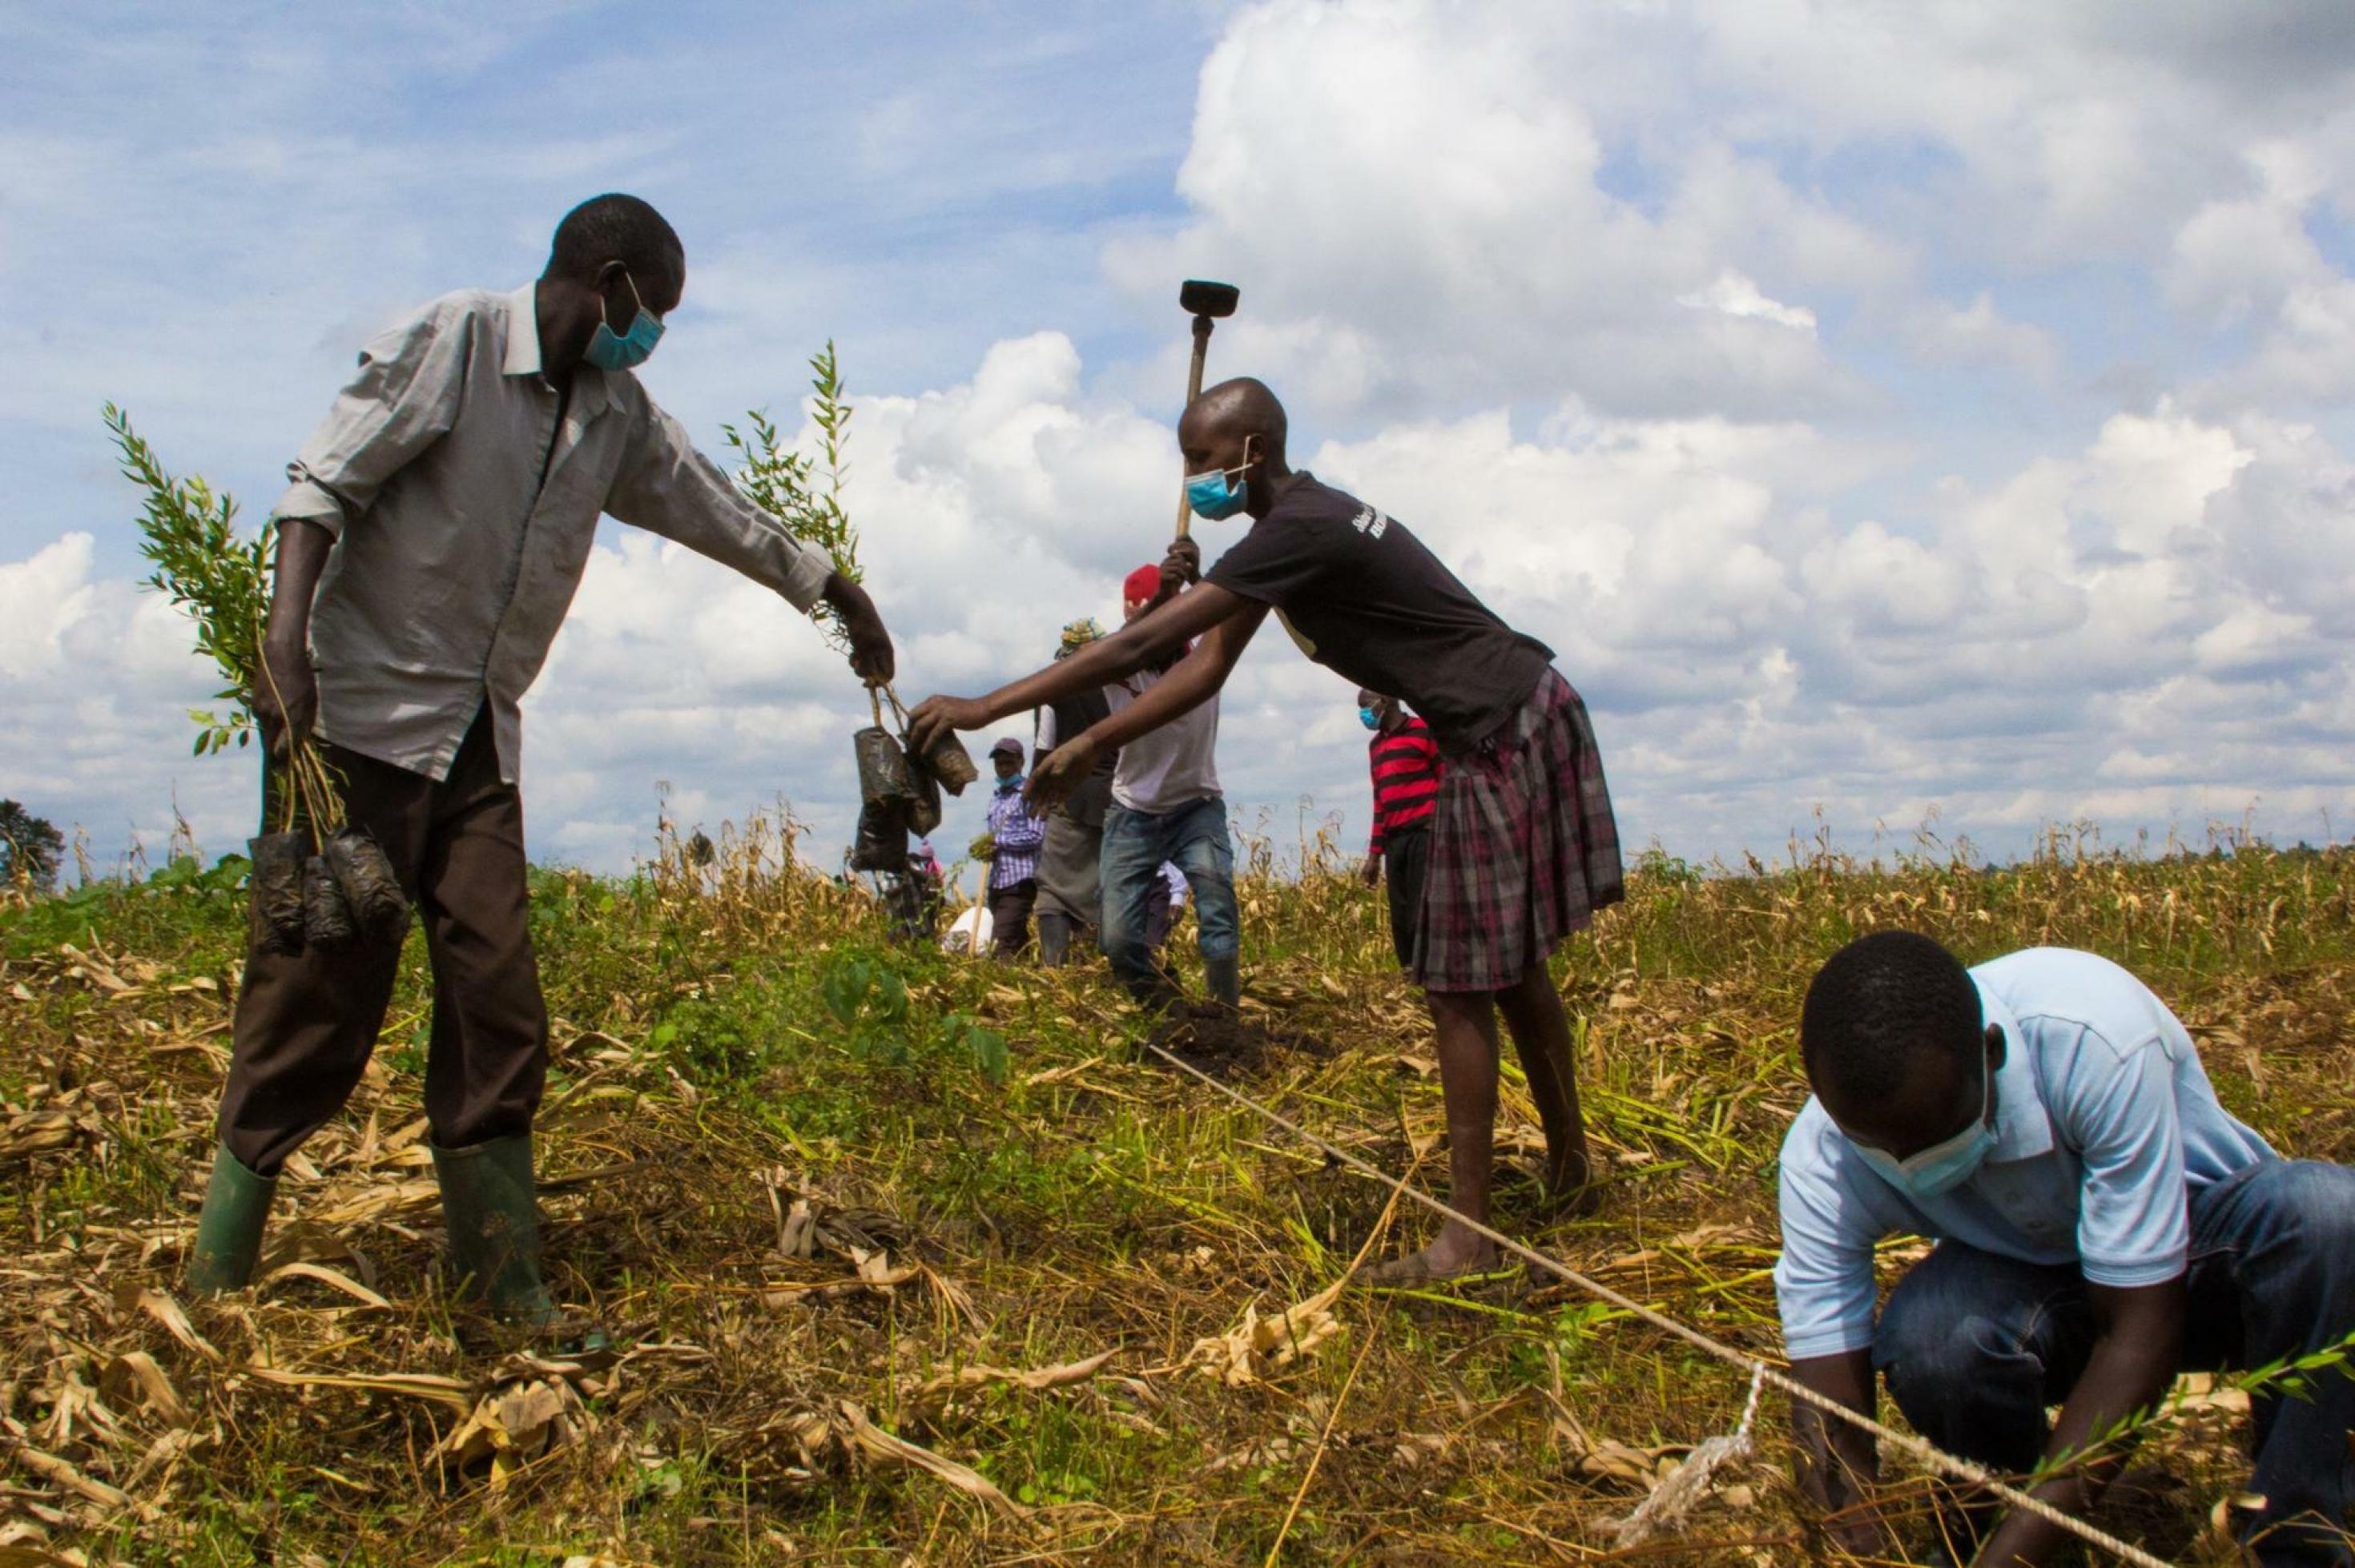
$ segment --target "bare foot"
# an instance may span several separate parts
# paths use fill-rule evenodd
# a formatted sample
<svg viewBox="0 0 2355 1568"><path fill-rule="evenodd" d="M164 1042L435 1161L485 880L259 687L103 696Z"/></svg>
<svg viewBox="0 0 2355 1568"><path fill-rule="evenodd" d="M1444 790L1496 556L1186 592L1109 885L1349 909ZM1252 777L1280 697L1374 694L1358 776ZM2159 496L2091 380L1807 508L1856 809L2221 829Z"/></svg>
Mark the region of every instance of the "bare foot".
<svg viewBox="0 0 2355 1568"><path fill-rule="evenodd" d="M1493 1243L1467 1228L1451 1222L1444 1225L1439 1236L1419 1252L1360 1270L1359 1277L1365 1283L1379 1287L1435 1282L1497 1268L1501 1255Z"/></svg>

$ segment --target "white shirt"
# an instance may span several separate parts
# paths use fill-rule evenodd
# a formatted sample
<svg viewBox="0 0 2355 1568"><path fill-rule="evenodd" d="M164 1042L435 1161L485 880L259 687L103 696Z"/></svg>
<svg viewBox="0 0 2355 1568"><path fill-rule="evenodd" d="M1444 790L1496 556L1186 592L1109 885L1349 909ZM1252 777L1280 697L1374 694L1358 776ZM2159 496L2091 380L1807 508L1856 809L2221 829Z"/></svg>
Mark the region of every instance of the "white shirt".
<svg viewBox="0 0 2355 1568"><path fill-rule="evenodd" d="M1126 742L1121 749L1113 784L1114 800L1126 809L1156 816L1221 795L1215 767L1220 698L1215 695L1167 725ZM1113 713L1118 714L1157 682L1161 675L1142 670L1103 691Z"/></svg>

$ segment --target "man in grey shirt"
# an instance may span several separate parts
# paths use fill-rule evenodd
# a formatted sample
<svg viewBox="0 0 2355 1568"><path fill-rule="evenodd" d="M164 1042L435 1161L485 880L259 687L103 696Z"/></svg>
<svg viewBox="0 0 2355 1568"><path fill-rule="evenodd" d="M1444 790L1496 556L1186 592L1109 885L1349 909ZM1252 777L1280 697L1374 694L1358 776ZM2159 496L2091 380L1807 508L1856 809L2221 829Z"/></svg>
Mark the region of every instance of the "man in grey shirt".
<svg viewBox="0 0 2355 1568"><path fill-rule="evenodd" d="M607 194L565 216L541 278L510 293L464 290L436 300L366 344L356 374L288 471L293 482L273 509L279 548L257 714L274 762L311 735L339 779L349 820L380 843L422 920L434 983L425 1102L455 1267L506 1318L544 1326L556 1313L541 1281L530 1131L545 1076L549 1027L532 950L520 794L520 699L541 668L585 567L601 512L663 535L771 587L800 612L827 603L847 632L854 671L872 682L893 673L891 641L868 596L742 495L630 374L651 352L685 287L684 249L667 222L639 198ZM238 1288L252 1271L276 1175L287 1156L341 1107L368 1062L397 976L399 951L383 945L288 956L253 948L240 992L217 1152L187 1277L199 1292Z"/></svg>
<svg viewBox="0 0 2355 1568"><path fill-rule="evenodd" d="M1220 707L1215 696L1163 727L1137 737L1120 750L1104 822L1101 858L1103 948L1118 978L1140 1001L1163 1004L1175 1000L1175 991L1150 934L1153 907L1169 902L1161 869L1172 863L1181 871L1196 899L1199 944L1210 998L1231 1011L1240 1001L1239 918L1233 886L1233 855L1226 809L1214 765ZM1198 568L1191 542L1175 547L1163 566L1137 567L1124 585L1124 614L1130 621L1179 594ZM1126 707L1161 677L1162 668L1148 668L1103 690L1114 713Z"/></svg>

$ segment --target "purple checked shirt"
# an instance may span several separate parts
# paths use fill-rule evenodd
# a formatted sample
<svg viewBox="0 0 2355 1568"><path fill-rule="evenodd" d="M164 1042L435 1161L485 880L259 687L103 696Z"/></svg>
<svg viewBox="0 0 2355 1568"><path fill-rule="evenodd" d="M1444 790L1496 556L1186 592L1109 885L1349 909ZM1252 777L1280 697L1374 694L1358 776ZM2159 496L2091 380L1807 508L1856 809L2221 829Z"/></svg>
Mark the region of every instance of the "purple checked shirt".
<svg viewBox="0 0 2355 1568"><path fill-rule="evenodd" d="M999 786L989 805L987 821L996 850L988 882L993 891L1036 876L1045 832L1045 821L1030 814L1021 794L1023 781L1019 779Z"/></svg>

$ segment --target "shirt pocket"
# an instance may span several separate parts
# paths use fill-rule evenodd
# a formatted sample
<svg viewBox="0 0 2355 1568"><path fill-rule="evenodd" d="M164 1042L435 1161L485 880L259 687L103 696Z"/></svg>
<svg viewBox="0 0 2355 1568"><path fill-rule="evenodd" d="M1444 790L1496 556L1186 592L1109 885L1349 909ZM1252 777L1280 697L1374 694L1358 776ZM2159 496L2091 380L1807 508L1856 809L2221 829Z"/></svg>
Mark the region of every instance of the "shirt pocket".
<svg viewBox="0 0 2355 1568"><path fill-rule="evenodd" d="M2079 1195L2074 1162L2063 1160L2056 1151L2025 1160L1986 1164L1978 1174L1974 1184L2028 1246L2043 1255L2076 1255Z"/></svg>

